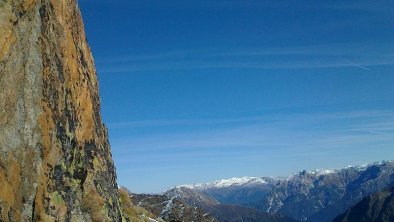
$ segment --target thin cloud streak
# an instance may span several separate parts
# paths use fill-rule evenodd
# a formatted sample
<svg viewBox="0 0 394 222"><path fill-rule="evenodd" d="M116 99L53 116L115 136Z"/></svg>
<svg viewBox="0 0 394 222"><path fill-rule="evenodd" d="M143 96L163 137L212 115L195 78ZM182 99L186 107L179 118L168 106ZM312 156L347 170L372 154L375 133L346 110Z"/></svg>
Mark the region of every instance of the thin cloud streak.
<svg viewBox="0 0 394 222"><path fill-rule="evenodd" d="M356 67L358 67L364 70L370 71L371 69L366 67L359 64L354 63L350 61L349 62L350 64Z"/></svg>
<svg viewBox="0 0 394 222"><path fill-rule="evenodd" d="M268 119L272 120L276 120L285 118L300 119L304 119L309 120L313 119L317 120L328 119L343 119L366 118L381 118L394 117L394 112L385 110L378 110L374 111L358 111L348 112L326 113L318 113L313 115L297 114L266 113L259 115L240 117L235 118L203 119L156 119L150 120L132 121L118 122L108 123L108 127L111 129L138 128L160 127L171 126L197 126L204 125L236 123L254 122L254 123L263 121Z"/></svg>
<svg viewBox="0 0 394 222"><path fill-rule="evenodd" d="M223 129L219 128L208 130L197 131L186 133L178 133L162 135L152 135L113 141L113 148L117 150L117 155L127 159L129 155L134 155L139 152L139 155L150 154L155 151L161 151L166 150L167 154L172 155L177 155L181 152L203 152L207 154L221 152L240 150L245 152L258 150L262 151L271 151L273 152L295 150L295 152L303 152L309 149L330 150L341 149L358 146L363 146L370 143L383 143L394 142L394 113L390 111L378 111L374 112L360 112L338 113L335 120L335 114L323 114L293 117L281 119L275 121L268 124L264 123L258 123L242 125ZM333 120L343 122L342 126L332 125ZM368 133L372 131L379 133Z"/></svg>
<svg viewBox="0 0 394 222"><path fill-rule="evenodd" d="M366 57L374 57L379 56L392 55L394 48L388 50L387 45L394 45L388 41L387 44L375 45L370 45L367 43L359 43L334 44L322 45L317 45L295 46L272 48L256 49L252 48L248 49L236 49L223 51L218 49L201 49L179 50L155 54L127 55L112 57L102 57L95 60L100 64L108 64L115 63L117 64L125 62L148 62L164 60L170 60L170 61L182 59L202 59L241 57L250 57L263 56L267 57L274 56L288 56L292 55L305 56L324 56L357 57L361 56Z"/></svg>
<svg viewBox="0 0 394 222"><path fill-rule="evenodd" d="M109 122L108 127L112 129L133 128L159 127L181 125L186 126L190 125L191 126L204 125L221 124L236 123L248 121L257 121L261 118L257 117L248 117L246 118L239 118L217 119L191 119L159 120L152 120L134 121L124 122L110 123Z"/></svg>
<svg viewBox="0 0 394 222"><path fill-rule="evenodd" d="M151 65L134 65L126 67L118 67L99 69L99 72L104 74L109 73L127 73L131 72L152 71L159 71L182 70L225 69L233 68L234 69L260 69L264 70L281 69L309 69L342 68L353 68L351 67L361 68L360 66L394 66L394 61L384 58L380 60L377 59L368 61L359 62L363 65L358 65L350 64L346 62L338 61L291 61L266 63L262 62L236 62L200 63L195 62L193 63L163 63ZM369 71L372 69L366 68L369 70L363 69Z"/></svg>
<svg viewBox="0 0 394 222"><path fill-rule="evenodd" d="M107 58L97 62L100 73L116 73L146 71L173 70L217 69L227 69L231 68L240 69L308 69L331 68L348 68L354 67L369 71L371 66L381 66L394 65L394 59L392 55L393 49L382 48L380 47L374 48L370 46L366 48L357 49L356 45L340 47L340 45L328 46L314 46L261 50L218 52L179 51L153 55L143 55L118 58Z"/></svg>
<svg viewBox="0 0 394 222"><path fill-rule="evenodd" d="M394 4L390 1L374 0L376 1L358 1L357 3L347 2L312 1L316 4L309 4L299 8L299 2L263 1L259 0L245 1L218 0L214 1L204 0L187 1L171 0L166 1L140 0L135 1L127 1L127 7L140 8L168 8L180 10L194 10L198 9L213 10L235 8L248 8L273 9L286 11L289 10L305 11L312 10L314 11L319 10L330 10L334 11L343 10L350 10L363 11L377 13L389 13ZM95 4L108 4L121 6L125 7L125 3L116 1L104 0L97 0Z"/></svg>

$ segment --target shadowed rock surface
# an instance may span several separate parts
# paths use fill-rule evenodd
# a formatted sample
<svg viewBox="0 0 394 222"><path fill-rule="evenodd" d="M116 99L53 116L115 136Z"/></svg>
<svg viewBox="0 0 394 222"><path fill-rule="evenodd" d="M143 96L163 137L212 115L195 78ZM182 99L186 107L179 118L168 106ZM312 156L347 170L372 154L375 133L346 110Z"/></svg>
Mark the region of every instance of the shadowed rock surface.
<svg viewBox="0 0 394 222"><path fill-rule="evenodd" d="M120 221L124 218L120 209L114 165L111 156L107 132L100 115L100 103L96 73L92 56L86 40L83 24L76 0L1 0L0 5L0 221Z"/></svg>
<svg viewBox="0 0 394 222"><path fill-rule="evenodd" d="M392 189L381 192L378 192L370 196L365 198L357 204L349 209L343 214L337 217L333 222L390 222L394 221L394 187L390 188Z"/></svg>

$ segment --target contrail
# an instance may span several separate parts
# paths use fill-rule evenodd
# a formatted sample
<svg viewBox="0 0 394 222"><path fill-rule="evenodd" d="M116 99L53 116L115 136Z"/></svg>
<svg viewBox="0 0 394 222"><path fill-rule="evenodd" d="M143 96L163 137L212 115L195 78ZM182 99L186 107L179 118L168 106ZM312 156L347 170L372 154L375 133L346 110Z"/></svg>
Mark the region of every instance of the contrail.
<svg viewBox="0 0 394 222"><path fill-rule="evenodd" d="M366 67L359 64L354 63L348 60L347 62L348 62L352 65L359 68L369 71L372 69Z"/></svg>
<svg viewBox="0 0 394 222"><path fill-rule="evenodd" d="M371 69L368 68L358 64L352 64L355 65L357 67L361 68L362 69L370 71Z"/></svg>

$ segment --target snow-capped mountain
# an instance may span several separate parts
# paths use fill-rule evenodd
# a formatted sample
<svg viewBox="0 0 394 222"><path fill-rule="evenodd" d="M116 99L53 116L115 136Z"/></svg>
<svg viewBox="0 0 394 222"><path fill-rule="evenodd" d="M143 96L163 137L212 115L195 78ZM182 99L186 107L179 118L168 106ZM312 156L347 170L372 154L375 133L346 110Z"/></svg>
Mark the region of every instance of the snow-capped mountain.
<svg viewBox="0 0 394 222"><path fill-rule="evenodd" d="M181 185L176 188L187 188L193 190L198 191L213 198L222 204L226 204L239 205L243 206L248 207L250 202L256 202L260 200L271 191L274 185L278 180L273 178L267 177L242 177L240 178L235 178L219 180L209 183L198 184L190 185Z"/></svg>
<svg viewBox="0 0 394 222"><path fill-rule="evenodd" d="M191 191L187 192L187 196L188 200L202 200L202 196L206 199L214 200L221 204L228 204L252 208L274 214L281 214L301 221L318 222L327 222L331 220L364 197L381 190L394 183L394 161L383 161L371 164L367 164L356 166L349 166L342 169L319 169L308 171L302 171L283 178L257 177L246 177L218 180L211 183L178 186L174 188L178 195L183 196L182 192L177 192L183 189ZM195 191L198 195L195 198L192 191Z"/></svg>
<svg viewBox="0 0 394 222"><path fill-rule="evenodd" d="M381 190L394 183L394 162L390 161L384 161L371 164L366 164L358 166L350 166L343 169L336 169L328 171L303 171L285 180L278 180L272 191L259 201L255 207L273 213L278 213L289 216L298 220L314 222L328 222L366 196Z"/></svg>
<svg viewBox="0 0 394 222"><path fill-rule="evenodd" d="M241 186L256 185L260 185L269 183L273 179L269 178L249 177L243 177L239 178L235 177L234 178L218 180L210 183L205 183L189 185L181 185L176 187L185 187L190 189L201 190L217 188L225 188L233 186Z"/></svg>
<svg viewBox="0 0 394 222"><path fill-rule="evenodd" d="M251 186L258 185L271 184L283 180L290 180L300 175L305 174L309 174L315 176L320 176L337 173L341 171L346 169L350 169L358 171L362 171L366 170L369 166L377 166L394 162L392 161L381 161L377 162L359 165L353 166L350 165L344 168L332 169L328 169L320 168L308 171L302 171L293 173L287 177L246 177L248 176L242 177L234 177L229 179L225 179L217 180L213 182L205 183L189 184L179 185L175 187L185 187L191 189L197 190L201 190L212 189L217 188L217 189L230 187L235 186Z"/></svg>

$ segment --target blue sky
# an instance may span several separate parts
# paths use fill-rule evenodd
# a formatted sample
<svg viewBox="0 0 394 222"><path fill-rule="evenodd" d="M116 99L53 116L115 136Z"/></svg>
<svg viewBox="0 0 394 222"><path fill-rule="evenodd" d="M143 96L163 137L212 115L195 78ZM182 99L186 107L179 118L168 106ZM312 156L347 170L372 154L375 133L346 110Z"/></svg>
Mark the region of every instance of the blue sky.
<svg viewBox="0 0 394 222"><path fill-rule="evenodd" d="M118 183L127 187L134 192L160 192L175 185L209 181L237 176L284 176L303 169L333 168L382 160L394 159L394 11L394 1L305 1L235 1L231 0L139 1L80 0L88 38L95 60L99 77L103 119L109 129L110 140L118 175Z"/></svg>

